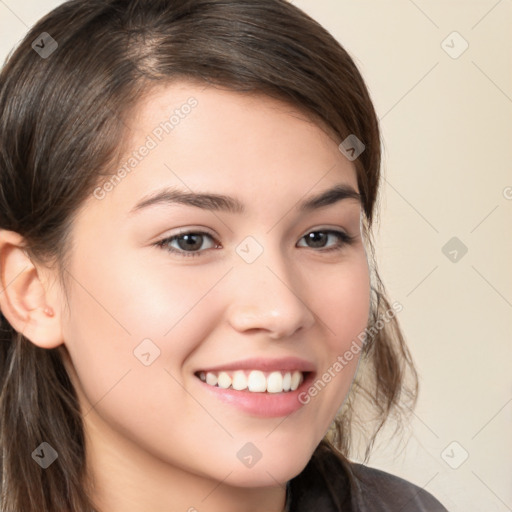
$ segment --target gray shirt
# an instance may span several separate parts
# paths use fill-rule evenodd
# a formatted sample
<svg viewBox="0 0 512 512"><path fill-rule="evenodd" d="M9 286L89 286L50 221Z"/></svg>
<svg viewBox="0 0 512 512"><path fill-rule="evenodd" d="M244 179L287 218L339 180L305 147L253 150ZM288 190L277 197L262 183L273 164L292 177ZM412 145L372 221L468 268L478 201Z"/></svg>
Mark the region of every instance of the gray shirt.
<svg viewBox="0 0 512 512"><path fill-rule="evenodd" d="M287 512L448 512L446 508L432 495L418 486L401 478L377 469L351 462L338 456L330 449L321 443L304 470L287 484Z"/></svg>

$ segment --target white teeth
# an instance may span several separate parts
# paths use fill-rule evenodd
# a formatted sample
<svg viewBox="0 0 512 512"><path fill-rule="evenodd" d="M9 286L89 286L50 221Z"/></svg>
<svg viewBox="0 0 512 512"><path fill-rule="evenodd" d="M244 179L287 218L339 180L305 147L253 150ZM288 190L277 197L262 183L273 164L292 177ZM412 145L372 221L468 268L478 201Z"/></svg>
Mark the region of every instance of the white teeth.
<svg viewBox="0 0 512 512"><path fill-rule="evenodd" d="M230 387L232 383L232 380L230 376L225 372L220 372L218 378L218 386L222 388L226 389Z"/></svg>
<svg viewBox="0 0 512 512"><path fill-rule="evenodd" d="M291 387L291 374L290 372L286 372L283 378L283 391L289 391Z"/></svg>
<svg viewBox="0 0 512 512"><path fill-rule="evenodd" d="M296 390L299 386L302 380L302 376L301 372L296 371L292 373L291 380L291 388L289 388L293 391Z"/></svg>
<svg viewBox="0 0 512 512"><path fill-rule="evenodd" d="M247 388L248 386L248 380L244 372L240 370L239 371L235 371L233 375L232 384L233 389L238 390L243 390Z"/></svg>
<svg viewBox="0 0 512 512"><path fill-rule="evenodd" d="M250 372L248 380L248 387L249 391L254 392L266 392L267 384L265 376L262 371L255 370Z"/></svg>
<svg viewBox="0 0 512 512"><path fill-rule="evenodd" d="M258 392L279 393L283 392L294 391L300 386L304 379L303 373L299 371L287 372L274 371L267 374L259 370L246 371L238 370L230 374L225 371L217 372L200 372L199 377L202 381L212 386L217 386L224 389L231 388L238 391L248 390L250 392Z"/></svg>
<svg viewBox="0 0 512 512"><path fill-rule="evenodd" d="M217 385L218 381L218 378L216 374L209 372L206 375L206 383L212 386L213 386Z"/></svg>
<svg viewBox="0 0 512 512"><path fill-rule="evenodd" d="M268 377L267 382L267 391L270 393L277 393L283 391L283 375L279 372L276 371L271 373Z"/></svg>

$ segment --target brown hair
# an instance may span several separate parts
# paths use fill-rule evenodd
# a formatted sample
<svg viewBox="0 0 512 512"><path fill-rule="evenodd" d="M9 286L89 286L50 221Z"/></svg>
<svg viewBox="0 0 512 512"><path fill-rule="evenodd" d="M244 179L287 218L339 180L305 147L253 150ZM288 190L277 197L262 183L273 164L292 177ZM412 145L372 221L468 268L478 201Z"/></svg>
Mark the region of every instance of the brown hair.
<svg viewBox="0 0 512 512"><path fill-rule="evenodd" d="M387 320L379 329L374 326L391 307L376 268L370 229L374 220L380 176L381 151L378 121L365 84L351 57L327 31L296 7L284 0L73 0L63 4L38 21L8 59L0 75L0 227L23 235L28 253L35 261L55 264L63 284L73 215L105 174L111 174L121 155L121 140L127 140L128 114L150 88L182 78L245 92L259 92L290 103L329 128L341 142L352 133L365 144L365 151L354 161L365 217L363 227L372 270L371 313L359 371L344 405L324 442L343 456L349 456L354 429L361 430L370 413L376 423L368 434L366 458L377 434L391 412L401 413L405 403L414 404L417 391L417 377L396 317ZM0 512L95 511L84 484L86 476L83 424L76 395L61 359L61 349L40 349L11 327L0 313L0 441L1 473ZM58 459L45 471L32 461L29 453L44 440L58 449ZM44 36L48 55L40 55L32 45L44 31L57 42L57 48ZM413 378L410 388L403 383L407 372Z"/></svg>

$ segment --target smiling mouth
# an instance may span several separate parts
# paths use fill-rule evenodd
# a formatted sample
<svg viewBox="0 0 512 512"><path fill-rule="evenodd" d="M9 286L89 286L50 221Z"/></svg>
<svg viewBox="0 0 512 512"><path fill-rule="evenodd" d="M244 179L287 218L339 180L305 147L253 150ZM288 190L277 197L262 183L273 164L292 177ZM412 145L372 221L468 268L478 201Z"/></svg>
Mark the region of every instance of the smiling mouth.
<svg viewBox="0 0 512 512"><path fill-rule="evenodd" d="M243 370L229 371L205 371L196 372L195 376L208 385L219 388L256 393L280 393L294 391L300 386L311 372L303 372L298 370L292 371L278 371L264 372L260 370Z"/></svg>

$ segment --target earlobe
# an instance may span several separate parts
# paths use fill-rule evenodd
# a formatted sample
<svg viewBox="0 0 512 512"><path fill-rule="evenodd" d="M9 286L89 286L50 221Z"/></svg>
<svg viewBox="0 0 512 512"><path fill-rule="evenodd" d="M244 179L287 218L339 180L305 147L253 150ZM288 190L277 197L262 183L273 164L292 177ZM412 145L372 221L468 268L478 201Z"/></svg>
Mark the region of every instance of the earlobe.
<svg viewBox="0 0 512 512"><path fill-rule="evenodd" d="M14 329L22 334L33 343L42 348L54 348L62 344L61 327L57 304L53 304L48 289L46 289L47 283L41 280L41 273L32 261L24 248L24 240L18 233L6 230L0 230L0 308L3 314Z"/></svg>

